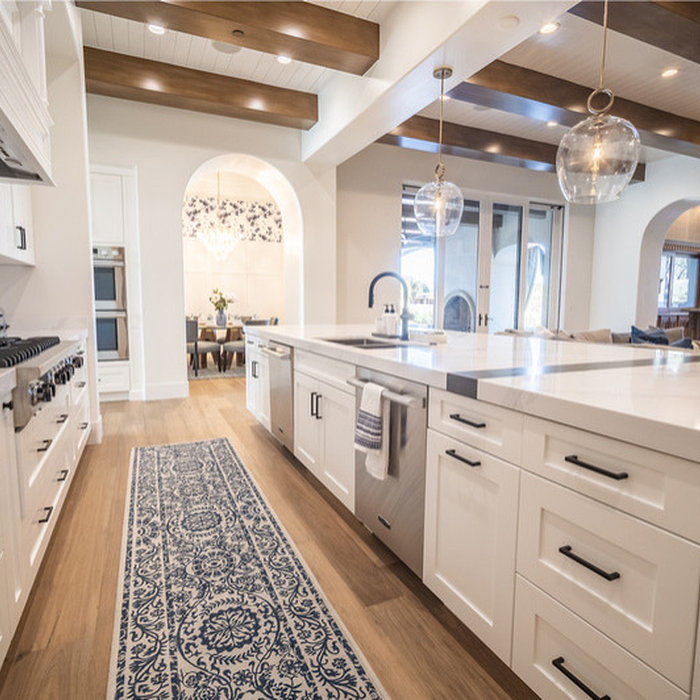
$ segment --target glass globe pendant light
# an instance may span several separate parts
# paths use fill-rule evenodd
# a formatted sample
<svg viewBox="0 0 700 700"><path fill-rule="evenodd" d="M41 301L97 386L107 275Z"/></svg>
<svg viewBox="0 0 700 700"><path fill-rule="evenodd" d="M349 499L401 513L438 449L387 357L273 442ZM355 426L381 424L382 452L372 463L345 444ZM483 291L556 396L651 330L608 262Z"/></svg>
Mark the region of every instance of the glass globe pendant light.
<svg viewBox="0 0 700 700"><path fill-rule="evenodd" d="M241 239L240 234L236 232L229 226L224 226L221 221L220 202L220 172L217 170L217 191L216 214L216 225L209 224L197 230L197 236L202 242L210 253L219 261L225 261L233 249Z"/></svg>
<svg viewBox="0 0 700 700"><path fill-rule="evenodd" d="M604 203L616 200L630 181L637 166L640 154L640 139L636 128L627 120L608 114L614 102L613 91L604 87L608 15L608 0L604 1L603 39L599 85L588 97L587 108L591 115L570 129L561 140L556 157L556 168L560 187L567 200L573 203L592 204ZM593 100L601 95L607 96L607 103L601 108L594 108Z"/></svg>
<svg viewBox="0 0 700 700"><path fill-rule="evenodd" d="M416 194L414 201L414 212L418 228L426 235L436 237L443 237L453 235L460 224L463 208L463 197L459 188L453 184L444 180L445 168L442 159L443 110L444 100L444 80L452 75L452 68L445 66L434 69L433 76L441 81L438 150L438 163L435 169L435 180L422 186Z"/></svg>

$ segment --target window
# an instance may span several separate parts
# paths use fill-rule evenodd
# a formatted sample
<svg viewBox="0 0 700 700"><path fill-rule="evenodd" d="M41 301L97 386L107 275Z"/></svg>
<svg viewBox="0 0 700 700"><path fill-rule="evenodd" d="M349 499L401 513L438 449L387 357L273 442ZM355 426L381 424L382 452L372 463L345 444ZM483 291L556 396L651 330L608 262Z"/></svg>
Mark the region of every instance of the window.
<svg viewBox="0 0 700 700"><path fill-rule="evenodd" d="M666 250L662 253L659 284L658 305L659 309L672 309L693 308L698 305L698 277L700 266L700 255L683 252L668 251Z"/></svg>
<svg viewBox="0 0 700 700"><path fill-rule="evenodd" d="M538 325L554 327L558 326L558 316L563 210L562 206L527 202L506 203L487 196L465 199L462 219L456 233L444 240L444 248L436 244L436 239L423 235L416 224L413 207L417 187L405 185L402 192L401 272L409 287L409 307L414 325L436 326L435 301L438 272L444 272L444 306L443 327L448 330L497 332L510 328L533 328Z"/></svg>

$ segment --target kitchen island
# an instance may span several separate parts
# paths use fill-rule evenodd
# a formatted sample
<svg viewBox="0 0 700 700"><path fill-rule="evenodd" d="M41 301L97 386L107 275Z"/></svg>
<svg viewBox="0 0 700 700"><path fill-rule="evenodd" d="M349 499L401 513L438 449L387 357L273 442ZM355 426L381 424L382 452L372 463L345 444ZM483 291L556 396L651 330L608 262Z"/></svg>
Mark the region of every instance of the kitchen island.
<svg viewBox="0 0 700 700"><path fill-rule="evenodd" d="M357 486L365 478L363 454L354 455L353 438L357 385L379 373L391 380L392 395L401 394L401 381L424 386L428 411L423 423L424 472L412 482L422 543L422 567L403 559L444 603L537 693L544 697L577 697L582 685L598 697L700 698L696 649L700 587L700 401L700 367L697 354L639 347L560 342L487 335L448 334L448 344L429 346L395 343L396 347L358 348L335 341L371 336L366 325L247 328L246 343L251 412L274 434L275 392L265 385L272 341L293 347L294 454L313 474L394 551L402 555L392 539L396 504L382 503L387 510L370 519ZM397 405L391 412L391 451L397 451L411 439L404 429L408 408ZM402 476L392 455L387 480L375 482L377 492ZM412 390L405 393L406 406L421 395Z"/></svg>

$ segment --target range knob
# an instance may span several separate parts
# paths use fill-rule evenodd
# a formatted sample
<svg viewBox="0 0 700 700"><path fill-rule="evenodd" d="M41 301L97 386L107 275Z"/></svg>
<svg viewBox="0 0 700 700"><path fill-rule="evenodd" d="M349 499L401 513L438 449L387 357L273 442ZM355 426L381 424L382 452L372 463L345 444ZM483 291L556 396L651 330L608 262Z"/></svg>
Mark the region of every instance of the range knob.
<svg viewBox="0 0 700 700"><path fill-rule="evenodd" d="M40 383L36 381L31 381L27 388L27 392L29 396L29 401L32 406L36 406L39 402L41 398Z"/></svg>
<svg viewBox="0 0 700 700"><path fill-rule="evenodd" d="M84 365L84 361L83 357L77 355L72 358L72 363L75 369L76 368L80 368Z"/></svg>
<svg viewBox="0 0 700 700"><path fill-rule="evenodd" d="M54 380L56 384L61 385L66 384L67 380L67 373L65 367L58 370L54 373Z"/></svg>

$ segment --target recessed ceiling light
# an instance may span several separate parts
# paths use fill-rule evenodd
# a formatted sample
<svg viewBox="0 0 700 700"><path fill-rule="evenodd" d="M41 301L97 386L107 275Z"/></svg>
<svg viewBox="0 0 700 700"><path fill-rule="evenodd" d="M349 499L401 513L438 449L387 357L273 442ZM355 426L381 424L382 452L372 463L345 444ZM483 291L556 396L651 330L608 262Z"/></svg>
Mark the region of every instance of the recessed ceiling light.
<svg viewBox="0 0 700 700"><path fill-rule="evenodd" d="M668 68L661 73L661 77L666 78L674 77L675 76L679 73L679 69L675 68Z"/></svg>
<svg viewBox="0 0 700 700"><path fill-rule="evenodd" d="M163 26L156 24L149 24L148 29L152 34L157 35L162 35L165 33L165 29Z"/></svg>
<svg viewBox="0 0 700 700"><path fill-rule="evenodd" d="M244 36L244 31L240 29L235 29L232 31L232 35L235 37L240 37Z"/></svg>
<svg viewBox="0 0 700 700"><path fill-rule="evenodd" d="M560 28L560 24L557 22L548 22L541 26L538 33L545 35L552 34Z"/></svg>
<svg viewBox="0 0 700 700"><path fill-rule="evenodd" d="M551 121L551 120L546 123L546 125L549 127L554 127L558 125L559 124L555 121Z"/></svg>
<svg viewBox="0 0 700 700"><path fill-rule="evenodd" d="M287 64L291 63L291 58L287 56L282 55L278 55L277 57L277 61L282 64Z"/></svg>

